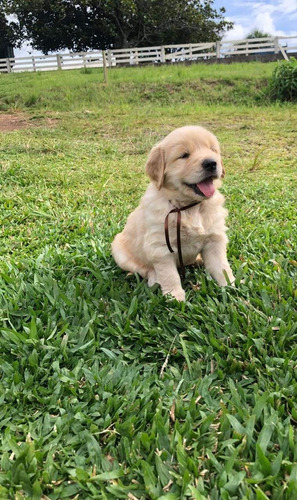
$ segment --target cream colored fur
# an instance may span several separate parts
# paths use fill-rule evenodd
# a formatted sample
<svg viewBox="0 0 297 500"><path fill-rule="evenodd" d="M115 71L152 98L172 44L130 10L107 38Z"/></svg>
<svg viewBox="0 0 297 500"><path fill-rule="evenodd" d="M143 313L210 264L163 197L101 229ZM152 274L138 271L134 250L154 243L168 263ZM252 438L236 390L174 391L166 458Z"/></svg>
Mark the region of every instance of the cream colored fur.
<svg viewBox="0 0 297 500"><path fill-rule="evenodd" d="M225 221L227 210L223 207L224 197L217 189L221 183L220 178L224 173L220 153L220 148L216 137L204 128L196 126L187 126L175 130L151 150L145 169L152 181L149 185L139 205L129 216L123 231L116 236L112 244L112 254L118 265L125 271L136 272L148 280L149 287L158 282L164 294L170 294L180 301L185 300L185 293L182 287L178 269L179 264L178 260L176 236L176 214L169 215L169 229L170 241L175 253L170 253L166 244L164 232L164 220L169 211L176 207L180 208L195 201L201 201L202 203L182 212L181 233L182 254L185 265L193 264L201 253L205 267L221 287L227 284L225 272L230 282L235 281L226 256L227 239ZM210 198L198 195L186 184L197 184L205 178L205 171L201 163L208 158L217 162L216 178L214 182L216 190ZM185 152L190 156L182 158Z"/></svg>

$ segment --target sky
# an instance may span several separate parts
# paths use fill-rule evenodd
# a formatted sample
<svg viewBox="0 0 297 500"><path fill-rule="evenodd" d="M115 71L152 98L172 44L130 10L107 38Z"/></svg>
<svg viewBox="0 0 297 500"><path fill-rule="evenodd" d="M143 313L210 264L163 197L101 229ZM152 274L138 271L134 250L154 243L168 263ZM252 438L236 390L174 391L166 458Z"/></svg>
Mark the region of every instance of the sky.
<svg viewBox="0 0 297 500"><path fill-rule="evenodd" d="M238 40L243 38L256 28L275 36L297 36L297 0L218 0L214 0L213 6L217 9L224 6L226 10L225 17L234 23L234 27L225 35L223 39L228 40ZM27 56L29 53L37 55L41 53L34 50L29 46L23 46L22 49L15 49L15 57Z"/></svg>
<svg viewBox="0 0 297 500"><path fill-rule="evenodd" d="M256 28L266 33L276 36L284 36L297 35L297 0L219 0L214 0L214 8L225 7L226 10L225 17L234 23L234 28L225 35L223 39L233 40L245 38L248 34Z"/></svg>

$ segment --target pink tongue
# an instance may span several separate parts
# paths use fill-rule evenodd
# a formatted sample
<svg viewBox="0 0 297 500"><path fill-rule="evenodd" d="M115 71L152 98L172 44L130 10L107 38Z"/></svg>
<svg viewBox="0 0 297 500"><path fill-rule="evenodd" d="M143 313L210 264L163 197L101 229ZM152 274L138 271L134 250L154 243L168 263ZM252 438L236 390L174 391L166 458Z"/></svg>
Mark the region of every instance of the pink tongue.
<svg viewBox="0 0 297 500"><path fill-rule="evenodd" d="M213 179L210 177L197 184L197 186L200 190L206 197L210 197L214 194L215 190L215 187L213 183Z"/></svg>

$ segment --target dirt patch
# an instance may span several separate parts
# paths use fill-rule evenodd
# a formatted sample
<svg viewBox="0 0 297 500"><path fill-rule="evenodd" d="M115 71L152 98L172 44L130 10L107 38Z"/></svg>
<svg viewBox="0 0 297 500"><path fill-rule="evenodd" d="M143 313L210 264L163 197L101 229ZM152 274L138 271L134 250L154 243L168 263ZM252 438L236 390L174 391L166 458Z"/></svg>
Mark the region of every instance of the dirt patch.
<svg viewBox="0 0 297 500"><path fill-rule="evenodd" d="M17 114L0 114L0 131L11 131L16 130L30 126L30 124L27 116L19 113Z"/></svg>
<svg viewBox="0 0 297 500"><path fill-rule="evenodd" d="M0 114L0 132L8 132L21 129L41 126L50 127L50 128L55 126L58 120L50 118L33 118L23 113L5 114Z"/></svg>

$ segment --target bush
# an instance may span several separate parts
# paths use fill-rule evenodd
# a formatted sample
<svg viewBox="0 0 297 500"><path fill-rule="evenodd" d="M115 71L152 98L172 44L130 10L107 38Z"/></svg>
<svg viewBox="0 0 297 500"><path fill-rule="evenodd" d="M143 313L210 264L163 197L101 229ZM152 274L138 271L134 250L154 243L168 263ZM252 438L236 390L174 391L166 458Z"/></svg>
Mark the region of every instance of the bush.
<svg viewBox="0 0 297 500"><path fill-rule="evenodd" d="M291 101L297 100L297 59L293 57L288 61L284 61L279 64L274 70L271 77L268 90L269 91L269 95L272 100Z"/></svg>

